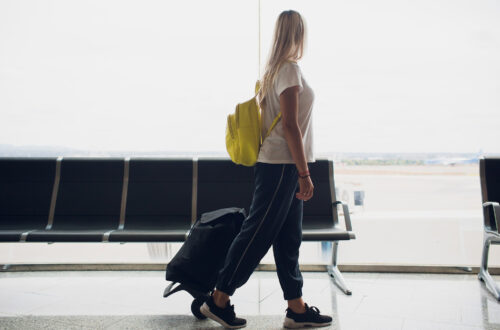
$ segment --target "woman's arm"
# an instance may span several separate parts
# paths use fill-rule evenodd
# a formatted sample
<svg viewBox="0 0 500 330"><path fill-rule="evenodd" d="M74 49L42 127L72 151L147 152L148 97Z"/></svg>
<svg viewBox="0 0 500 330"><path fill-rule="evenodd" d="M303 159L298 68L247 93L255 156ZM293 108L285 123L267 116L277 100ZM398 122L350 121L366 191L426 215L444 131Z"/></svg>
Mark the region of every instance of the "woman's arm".
<svg viewBox="0 0 500 330"><path fill-rule="evenodd" d="M282 116L282 123L285 136L288 146L299 173L308 173L308 168L303 145L302 136L298 122L299 94L299 86L294 86L286 89L280 94L280 109ZM296 194L296 197L305 201L309 200L313 195L313 191L314 187L312 182L310 176L303 178L299 178L300 192Z"/></svg>

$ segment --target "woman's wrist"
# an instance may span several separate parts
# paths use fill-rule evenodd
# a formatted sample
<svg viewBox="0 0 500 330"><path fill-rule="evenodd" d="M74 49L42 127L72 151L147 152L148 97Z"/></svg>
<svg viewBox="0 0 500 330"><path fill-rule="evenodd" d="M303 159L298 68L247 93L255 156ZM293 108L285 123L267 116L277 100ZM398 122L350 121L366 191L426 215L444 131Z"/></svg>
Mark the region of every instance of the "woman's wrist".
<svg viewBox="0 0 500 330"><path fill-rule="evenodd" d="M305 170L307 171L299 172L298 173L299 178L304 179L310 176L309 170Z"/></svg>

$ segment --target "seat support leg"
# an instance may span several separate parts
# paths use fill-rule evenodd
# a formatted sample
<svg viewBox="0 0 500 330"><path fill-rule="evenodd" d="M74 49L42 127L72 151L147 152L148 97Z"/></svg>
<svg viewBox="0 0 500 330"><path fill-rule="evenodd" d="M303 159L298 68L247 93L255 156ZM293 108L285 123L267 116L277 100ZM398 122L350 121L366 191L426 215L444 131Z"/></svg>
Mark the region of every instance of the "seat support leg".
<svg viewBox="0 0 500 330"><path fill-rule="evenodd" d="M351 295L352 291L348 288L346 284L343 276L338 268L337 262L338 242L334 241L332 245L332 260L331 264L327 266L328 272L334 283L336 285L347 295Z"/></svg>
<svg viewBox="0 0 500 330"><path fill-rule="evenodd" d="M493 237L485 233L484 236L484 241L482 255L482 260L480 270L478 276L479 279L485 283L486 287L495 297L500 302L500 288L495 282L491 275L489 274L488 267L488 263L489 249L492 242Z"/></svg>

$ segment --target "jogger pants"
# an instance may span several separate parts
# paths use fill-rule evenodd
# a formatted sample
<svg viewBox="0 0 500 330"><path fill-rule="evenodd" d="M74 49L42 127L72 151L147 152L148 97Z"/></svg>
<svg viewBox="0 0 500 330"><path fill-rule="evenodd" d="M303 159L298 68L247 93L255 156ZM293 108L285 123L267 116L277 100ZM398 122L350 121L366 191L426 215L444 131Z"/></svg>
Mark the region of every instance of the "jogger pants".
<svg viewBox="0 0 500 330"><path fill-rule="evenodd" d="M272 245L280 284L282 288L285 301L301 297L303 281L298 262L299 252L302 236L303 201L296 198L295 194L298 189L298 174L295 164L271 164L258 162L255 166L255 188L248 216L243 222L241 230L232 243L227 254L224 265L219 274L216 289L231 295L246 282Z"/></svg>

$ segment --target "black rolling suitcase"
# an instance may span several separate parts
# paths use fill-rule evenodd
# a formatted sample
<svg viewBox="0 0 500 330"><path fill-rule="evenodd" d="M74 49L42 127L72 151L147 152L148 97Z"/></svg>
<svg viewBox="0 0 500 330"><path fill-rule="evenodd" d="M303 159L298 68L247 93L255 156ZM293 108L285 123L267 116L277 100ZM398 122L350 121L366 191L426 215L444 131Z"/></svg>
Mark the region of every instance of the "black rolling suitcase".
<svg viewBox="0 0 500 330"><path fill-rule="evenodd" d="M246 216L245 209L233 207L216 210L203 214L191 228L188 236L181 248L167 266L166 271L166 280L171 281L165 290L163 295L165 298L181 290L187 291L194 299L191 305L191 311L198 319L205 319L204 315L200 313L199 308L215 287L218 273L222 267L230 245L240 230L242 223Z"/></svg>

